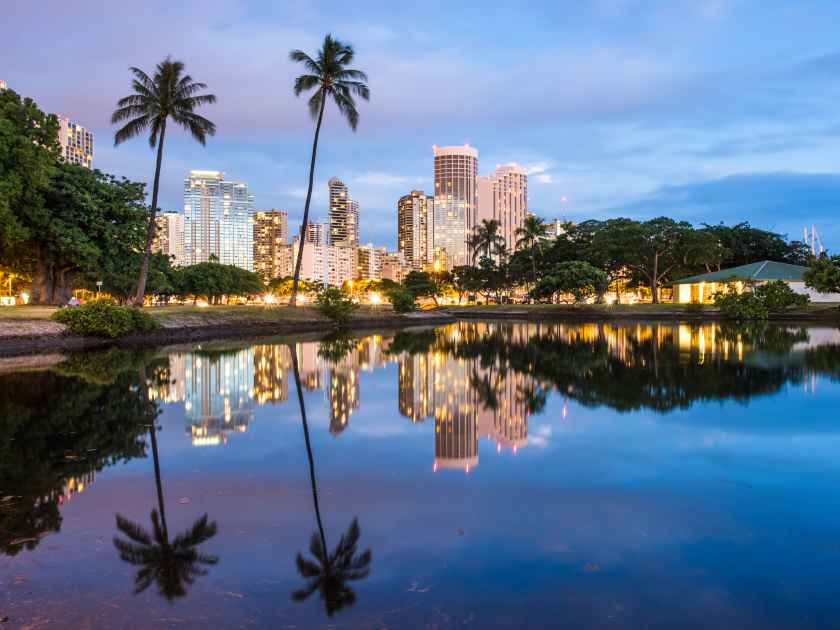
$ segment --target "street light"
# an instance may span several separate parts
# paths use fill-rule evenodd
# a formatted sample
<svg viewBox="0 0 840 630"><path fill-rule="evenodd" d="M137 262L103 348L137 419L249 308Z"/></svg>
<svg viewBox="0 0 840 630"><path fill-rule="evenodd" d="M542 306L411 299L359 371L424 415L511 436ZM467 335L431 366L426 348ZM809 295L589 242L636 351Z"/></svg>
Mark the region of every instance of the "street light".
<svg viewBox="0 0 840 630"><path fill-rule="evenodd" d="M96 281L97 291L97 300L99 300L101 295L101 290L103 283L103 281L99 280L100 281Z"/></svg>

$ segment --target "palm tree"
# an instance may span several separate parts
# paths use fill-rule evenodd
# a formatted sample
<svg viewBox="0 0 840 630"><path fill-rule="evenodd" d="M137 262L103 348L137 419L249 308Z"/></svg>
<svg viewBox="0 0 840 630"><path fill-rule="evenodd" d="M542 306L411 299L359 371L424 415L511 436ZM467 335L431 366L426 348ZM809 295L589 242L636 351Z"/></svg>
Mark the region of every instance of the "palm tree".
<svg viewBox="0 0 840 630"><path fill-rule="evenodd" d="M516 249L526 249L530 250L532 267L532 281L536 283L536 268L537 246L545 236L547 228L542 218L529 214L525 219L522 225L516 229L515 233L516 239Z"/></svg>
<svg viewBox="0 0 840 630"><path fill-rule="evenodd" d="M138 567L135 577L135 593L141 593L155 581L161 595L169 601L185 596L189 585L197 578L208 573L203 567L217 564L218 556L198 553L197 547L217 534L217 523L208 521L207 513L194 522L191 528L170 541L166 518L156 434L155 420L157 413L153 402L149 399L145 368L140 368L140 385L146 404L146 414L151 422L149 427L154 466L158 507L151 512L152 529L151 534L140 525L116 513L117 528L128 540L114 537L113 543L123 561Z"/></svg>
<svg viewBox="0 0 840 630"><path fill-rule="evenodd" d="M306 238L309 211L314 179L314 172L318 143L326 102L331 99L354 132L356 129L359 117L353 96L357 95L365 100L369 100L369 90L365 73L348 67L354 57L354 51L351 45L340 42L328 34L324 40L315 60L301 50L290 51L290 60L303 64L308 73L297 77L294 86L295 96L315 88L315 92L310 98L308 104L310 114L316 122L316 126L311 156L308 187L300 236L300 240L294 274L290 305L295 306L297 294L303 250Z"/></svg>
<svg viewBox="0 0 840 630"><path fill-rule="evenodd" d="M318 590L330 617L337 611L354 603L356 599L355 591L346 583L364 578L369 574L372 555L369 549L357 556L357 547L360 534L358 520L354 518L346 534L342 535L333 553L329 553L319 506L314 464L299 371L296 348L293 344L289 345L309 464L310 480L318 530L312 534L310 541L310 551L315 561L308 560L299 552L296 557L296 566L301 576L309 581L304 588L292 592L292 599L297 602L302 602Z"/></svg>
<svg viewBox="0 0 840 630"><path fill-rule="evenodd" d="M480 224L476 225L473 229L473 233L468 237L467 244L472 251L472 256L473 264L482 252L484 256L490 258L494 255L503 253L505 246L505 242L503 237L499 234L500 224L496 219L483 219Z"/></svg>
<svg viewBox="0 0 840 630"><path fill-rule="evenodd" d="M143 306L151 250L155 235L159 183L167 121L171 118L175 123L188 131L196 141L205 146L207 135L215 135L215 124L193 111L202 105L215 103L216 97L211 94L197 94L208 86L203 83L195 82L190 75L184 73L184 63L167 58L159 64L151 77L137 67L131 67L133 93L119 100L111 118L111 124L129 121L115 133L114 142L115 146L144 133L148 130L150 147L158 149L153 184L151 209L145 245L134 302L135 306Z"/></svg>

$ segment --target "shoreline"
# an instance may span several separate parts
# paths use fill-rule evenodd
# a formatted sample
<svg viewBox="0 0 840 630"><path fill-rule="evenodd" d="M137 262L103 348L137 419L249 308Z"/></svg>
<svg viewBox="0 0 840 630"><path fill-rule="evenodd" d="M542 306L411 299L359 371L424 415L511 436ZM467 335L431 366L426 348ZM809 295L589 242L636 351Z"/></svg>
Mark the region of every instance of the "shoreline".
<svg viewBox="0 0 840 630"><path fill-rule="evenodd" d="M56 330L56 324L48 320L26 319L17 320L36 329L26 334L3 334L4 319L0 319L0 357L7 358L36 354L59 353L110 347L149 347L220 340L231 340L280 335L313 333L328 334L337 330L331 322L322 318L273 320L227 317L205 322L184 322L180 325L164 325L159 329L143 333L135 333L115 339L74 335ZM418 326L441 325L463 320L490 320L531 321L554 320L589 321L626 321L677 320L692 323L723 321L716 309L688 309L679 306L661 305L623 305L611 307L600 305L496 305L492 306L464 306L446 307L399 316L392 313L358 317L344 328L350 331L411 328ZM769 322L834 325L840 327L840 310L835 305L817 309L801 309L771 314Z"/></svg>

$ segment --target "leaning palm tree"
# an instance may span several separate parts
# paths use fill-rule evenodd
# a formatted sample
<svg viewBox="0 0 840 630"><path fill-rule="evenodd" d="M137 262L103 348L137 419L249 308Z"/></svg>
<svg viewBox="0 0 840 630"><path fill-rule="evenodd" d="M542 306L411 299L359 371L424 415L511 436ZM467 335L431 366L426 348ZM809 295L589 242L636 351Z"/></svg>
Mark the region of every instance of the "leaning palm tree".
<svg viewBox="0 0 840 630"><path fill-rule="evenodd" d="M299 373L296 346L289 345L308 458L311 488L318 530L312 534L310 541L310 552L316 561L308 560L299 552L296 557L296 566L301 576L309 581L304 588L292 592L292 599L297 602L302 602L316 591L320 592L328 617L337 611L356 602L356 594L347 582L363 579L369 574L372 555L369 549L357 556L357 547L360 534L358 520L354 518L346 534L342 535L337 546L333 552L329 553L319 505L314 465L304 401Z"/></svg>
<svg viewBox="0 0 840 630"><path fill-rule="evenodd" d="M167 58L159 64L151 77L137 67L131 67L133 93L119 100L111 118L112 125L128 120L114 135L115 146L147 132L150 146L158 149L153 184L151 209L144 251L134 301L135 306L143 306L151 250L155 235L159 183L167 121L171 118L173 122L184 128L201 144L205 145L207 135L215 135L215 124L194 112L201 105L215 103L216 97L211 94L197 94L208 86L203 83L195 82L190 75L184 73L184 63Z"/></svg>
<svg viewBox="0 0 840 630"><path fill-rule="evenodd" d="M369 100L369 90L365 73L348 67L354 57L354 51L351 45L340 42L328 34L324 40L315 60L301 50L290 51L290 60L303 64L308 73L296 77L293 93L297 96L312 89L317 89L308 102L309 111L316 125L310 164L308 188L305 204L298 251L294 273L290 305L295 306L296 302L303 250L306 239L309 212L313 186L315 165L320 131L327 101L332 100L353 131L356 130L359 116L353 96L357 95L365 100Z"/></svg>
<svg viewBox="0 0 840 630"><path fill-rule="evenodd" d="M532 281L536 283L536 268L537 246L546 235L547 227L542 218L529 214L524 220L522 225L516 229L515 233L516 239L516 250L525 249L530 250L531 263L532 267Z"/></svg>

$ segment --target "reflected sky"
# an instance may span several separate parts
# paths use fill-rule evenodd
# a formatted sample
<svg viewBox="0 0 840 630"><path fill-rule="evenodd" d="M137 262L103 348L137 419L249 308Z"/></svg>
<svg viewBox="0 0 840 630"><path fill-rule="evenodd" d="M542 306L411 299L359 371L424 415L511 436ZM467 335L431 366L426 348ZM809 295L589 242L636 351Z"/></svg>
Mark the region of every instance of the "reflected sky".
<svg viewBox="0 0 840 630"><path fill-rule="evenodd" d="M829 328L658 324L462 323L453 326L302 342L215 344L142 352L119 349L76 355L50 370L0 374L0 614L16 625L67 627L201 627L211 622L227 627L548 627L560 623L573 627L831 627L840 610L833 593L840 553L840 424L840 331ZM138 565L121 560L113 538L131 541L115 515L142 528L152 543ZM330 563L313 596L295 602L291 594L307 586L296 556L317 565L321 527ZM166 597L169 572L136 594L138 570L150 565L200 570ZM361 576L337 586L331 581L343 557L359 561L369 549L372 555ZM359 529L353 550L337 553L356 521ZM154 513L165 514L167 533L155 534ZM299 403L292 354L297 361L306 430Z"/></svg>

